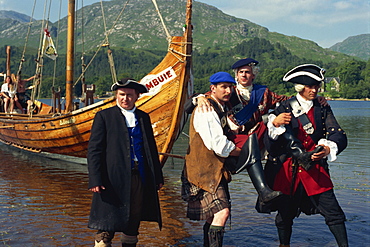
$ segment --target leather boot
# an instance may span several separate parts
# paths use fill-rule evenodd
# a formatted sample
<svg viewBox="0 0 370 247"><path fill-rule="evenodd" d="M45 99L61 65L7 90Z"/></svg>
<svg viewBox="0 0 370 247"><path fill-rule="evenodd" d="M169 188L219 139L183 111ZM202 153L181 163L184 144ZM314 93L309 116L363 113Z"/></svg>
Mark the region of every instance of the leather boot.
<svg viewBox="0 0 370 247"><path fill-rule="evenodd" d="M274 191L268 186L265 178L261 161L261 156L258 142L256 134L252 134L243 146L242 151L238 159L238 163L242 162L244 164L239 166L245 168L246 168L253 184L260 197L261 201L266 203L276 198L283 194L279 191Z"/></svg>
<svg viewBox="0 0 370 247"><path fill-rule="evenodd" d="M209 239L208 235L211 224L207 222L206 221L203 227L203 246L205 247L209 247Z"/></svg>
<svg viewBox="0 0 370 247"><path fill-rule="evenodd" d="M312 166L312 162L311 155L315 153L319 152L324 148L321 146L317 146L314 150L307 152L305 150L301 142L298 138L294 136L293 132L290 126L285 126L286 130L282 135L285 139L287 142L287 149L290 154L297 160L298 164L308 171Z"/></svg>
<svg viewBox="0 0 370 247"><path fill-rule="evenodd" d="M111 247L111 242L115 234L114 232L110 232L99 230L95 235L95 243L94 247Z"/></svg>
<svg viewBox="0 0 370 247"><path fill-rule="evenodd" d="M292 233L292 229L291 228L289 229L282 228L278 228L277 227L278 233L280 244L279 246L290 246L290 241Z"/></svg>
<svg viewBox="0 0 370 247"><path fill-rule="evenodd" d="M258 160L247 169L248 173L255 188L259 195L261 200L265 203L277 198L278 197L282 195L282 192L272 190L267 184L264 174L262 165L261 160Z"/></svg>
<svg viewBox="0 0 370 247"><path fill-rule="evenodd" d="M331 225L330 224L329 228L332 233L334 236L336 240L339 247L348 247L348 240L347 235L346 228L344 223L341 224Z"/></svg>
<svg viewBox="0 0 370 247"><path fill-rule="evenodd" d="M209 246L212 247L221 247L223 244L224 229L214 229L210 228L209 231L208 235L209 239Z"/></svg>

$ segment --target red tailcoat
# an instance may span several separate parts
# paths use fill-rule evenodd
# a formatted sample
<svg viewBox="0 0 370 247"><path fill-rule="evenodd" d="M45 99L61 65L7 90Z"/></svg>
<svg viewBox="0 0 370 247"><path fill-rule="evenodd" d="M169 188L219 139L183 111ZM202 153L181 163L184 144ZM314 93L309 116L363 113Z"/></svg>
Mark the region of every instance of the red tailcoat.
<svg viewBox="0 0 370 247"><path fill-rule="evenodd" d="M280 136L275 142L266 137L265 142L269 157L266 166L270 168L266 175L270 185L274 190L281 191L285 194L289 195L295 192L299 183L302 183L309 197L329 190L333 188L333 184L330 178L328 166L326 159L322 159L320 164L314 164L311 169L307 171L300 167L297 168L296 179L293 186L292 184L293 170L291 153L283 136ZM335 142L338 148L338 154L346 148L347 144L347 135L337 122L329 105L325 106L321 106L318 101L314 98L313 105L307 115L314 128L313 134L309 135L303 130L302 125L299 120L292 115L292 119L288 127L291 128L294 134L301 142L306 151L312 151L315 147L320 139L326 139ZM284 112L293 113L289 101L283 102L274 112L275 116Z"/></svg>

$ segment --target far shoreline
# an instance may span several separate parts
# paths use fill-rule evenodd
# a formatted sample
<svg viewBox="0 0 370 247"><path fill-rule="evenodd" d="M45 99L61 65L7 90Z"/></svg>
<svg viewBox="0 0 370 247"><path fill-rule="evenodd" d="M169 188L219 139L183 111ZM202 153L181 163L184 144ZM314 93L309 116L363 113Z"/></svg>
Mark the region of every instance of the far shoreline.
<svg viewBox="0 0 370 247"><path fill-rule="evenodd" d="M369 98L359 99L354 99L338 98L327 98L327 100L336 101L368 101L370 100Z"/></svg>

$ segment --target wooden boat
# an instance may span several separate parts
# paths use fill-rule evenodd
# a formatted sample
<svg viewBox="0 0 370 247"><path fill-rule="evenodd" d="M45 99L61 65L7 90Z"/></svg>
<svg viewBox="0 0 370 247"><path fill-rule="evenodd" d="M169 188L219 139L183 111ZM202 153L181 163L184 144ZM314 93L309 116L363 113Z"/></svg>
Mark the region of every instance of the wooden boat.
<svg viewBox="0 0 370 247"><path fill-rule="evenodd" d="M95 114L101 110L115 105L115 99L111 97L80 109L72 111L72 99L73 65L73 32L68 30L66 85L66 111L56 116L50 113L52 107L38 102L37 113L32 115L20 114L13 114L9 116L1 113L0 120L0 141L12 146L34 152L46 152L79 157L86 157L90 131ZM192 34L191 25L192 1L188 0L186 8L186 24L184 35L172 37L167 54L159 65L139 81L148 87L149 93L142 95L136 104L138 108L150 114L154 133L162 165L164 164L181 129L185 120L183 108L185 101L192 90L191 81L191 70ZM74 5L69 0L69 8L68 23L71 31L74 23L74 13Z"/></svg>

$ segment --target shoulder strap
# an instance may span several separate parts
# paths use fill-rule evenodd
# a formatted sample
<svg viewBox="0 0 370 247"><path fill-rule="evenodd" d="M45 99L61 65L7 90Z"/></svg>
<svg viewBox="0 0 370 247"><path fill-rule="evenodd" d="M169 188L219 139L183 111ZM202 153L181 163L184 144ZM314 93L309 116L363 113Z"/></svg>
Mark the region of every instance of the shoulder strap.
<svg viewBox="0 0 370 247"><path fill-rule="evenodd" d="M242 108L239 112L235 112L235 117L239 125L244 125L252 116L255 111L256 111L259 104L262 99L262 98L267 87L262 85L256 85L253 85L253 88L251 94L249 103Z"/></svg>
<svg viewBox="0 0 370 247"><path fill-rule="evenodd" d="M227 118L227 113L226 111L222 111L219 106L217 102L216 102L211 98L207 98L209 102L210 102L213 107L219 118L221 123L221 127L223 128L225 135L228 131Z"/></svg>
<svg viewBox="0 0 370 247"><path fill-rule="evenodd" d="M299 119L306 133L310 135L314 133L314 129L313 125L310 121L308 117L299 103L296 98L297 97L294 97L288 100L292 109L292 114L293 112L294 117Z"/></svg>

